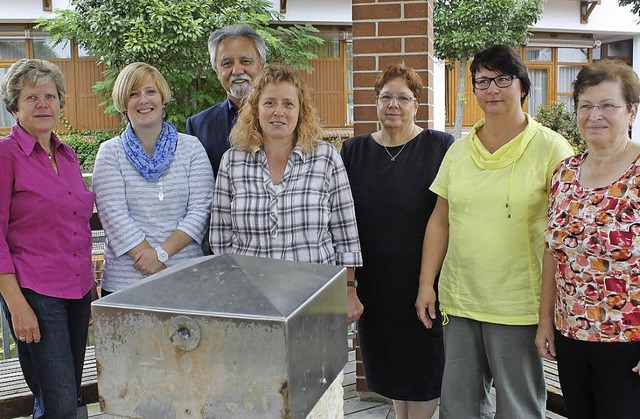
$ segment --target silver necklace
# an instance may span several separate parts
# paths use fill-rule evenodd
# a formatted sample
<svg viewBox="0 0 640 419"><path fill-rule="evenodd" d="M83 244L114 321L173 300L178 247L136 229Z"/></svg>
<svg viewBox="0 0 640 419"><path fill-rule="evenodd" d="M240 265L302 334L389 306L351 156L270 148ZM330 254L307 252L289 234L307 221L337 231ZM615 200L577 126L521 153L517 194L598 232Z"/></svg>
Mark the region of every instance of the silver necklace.
<svg viewBox="0 0 640 419"><path fill-rule="evenodd" d="M406 145L406 143L404 143L401 149L394 155L392 155L389 151L387 147L384 143L381 135L381 141L384 148L387 154L389 155L391 162L394 162L395 160L404 149Z"/></svg>
<svg viewBox="0 0 640 419"><path fill-rule="evenodd" d="M415 134L415 128L414 128L411 136L402 146L400 150L394 155L393 155L389 152L388 148L384 143L383 135L381 131L380 134L380 141L384 148L387 154L389 155L391 162L394 162L397 157L401 154L409 140L415 137L414 132Z"/></svg>

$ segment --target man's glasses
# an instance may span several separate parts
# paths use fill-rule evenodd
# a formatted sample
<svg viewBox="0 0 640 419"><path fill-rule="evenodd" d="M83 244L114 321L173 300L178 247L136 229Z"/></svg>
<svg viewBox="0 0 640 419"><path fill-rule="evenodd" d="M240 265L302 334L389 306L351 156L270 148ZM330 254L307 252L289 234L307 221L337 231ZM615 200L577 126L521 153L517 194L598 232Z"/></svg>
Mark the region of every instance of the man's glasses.
<svg viewBox="0 0 640 419"><path fill-rule="evenodd" d="M480 90L487 90L490 86L491 82L494 82L497 87L501 88L505 88L509 87L513 84L513 80L518 77L515 75L500 75L492 78L482 77L484 78L473 79L473 84L475 89Z"/></svg>
<svg viewBox="0 0 640 419"><path fill-rule="evenodd" d="M622 104L624 105L618 105L610 103L607 103L599 105L595 105L583 103L581 105L579 102L577 109L577 113L584 115L590 115L594 109L598 109L599 112L603 114L611 114L615 113L619 109L628 105Z"/></svg>
<svg viewBox="0 0 640 419"><path fill-rule="evenodd" d="M413 102L413 101L417 99L409 96L402 95L398 96L394 96L385 94L378 96L378 100L385 106L389 104L395 99L399 105L404 106L405 106Z"/></svg>

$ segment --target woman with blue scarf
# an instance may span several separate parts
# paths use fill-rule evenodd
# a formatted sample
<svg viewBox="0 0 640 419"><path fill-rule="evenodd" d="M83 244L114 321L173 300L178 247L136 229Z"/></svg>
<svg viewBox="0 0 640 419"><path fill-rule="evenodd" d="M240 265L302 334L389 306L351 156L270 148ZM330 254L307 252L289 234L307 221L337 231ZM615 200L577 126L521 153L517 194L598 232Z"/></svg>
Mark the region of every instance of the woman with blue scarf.
<svg viewBox="0 0 640 419"><path fill-rule="evenodd" d="M196 137L180 133L172 124L163 120L164 110L171 97L170 89L165 79L155 67L137 61L125 67L116 79L112 95L115 107L129 122L122 134L102 144L96 158L93 179L93 187L97 209L106 234L105 261L103 271L102 296L117 291L180 261L204 255L200 244L205 234L210 211L214 182L212 170L204 148Z"/></svg>

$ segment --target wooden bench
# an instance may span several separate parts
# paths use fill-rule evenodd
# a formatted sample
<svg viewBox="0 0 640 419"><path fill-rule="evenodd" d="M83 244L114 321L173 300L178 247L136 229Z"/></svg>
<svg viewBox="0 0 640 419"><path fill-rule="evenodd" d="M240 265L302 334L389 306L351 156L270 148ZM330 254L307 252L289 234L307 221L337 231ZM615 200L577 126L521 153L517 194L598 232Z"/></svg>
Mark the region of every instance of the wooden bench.
<svg viewBox="0 0 640 419"><path fill-rule="evenodd" d="M566 405L563 396L558 375L557 366L557 362L543 359L543 364L547 393L547 410L566 417L567 413Z"/></svg>
<svg viewBox="0 0 640 419"><path fill-rule="evenodd" d="M18 358L13 358L5 360L0 360L0 418L12 418L26 416L30 416L33 411L33 396L24 379ZM90 346L86 350L82 382L82 386L80 394L84 404L97 403L98 399L97 372L94 347Z"/></svg>

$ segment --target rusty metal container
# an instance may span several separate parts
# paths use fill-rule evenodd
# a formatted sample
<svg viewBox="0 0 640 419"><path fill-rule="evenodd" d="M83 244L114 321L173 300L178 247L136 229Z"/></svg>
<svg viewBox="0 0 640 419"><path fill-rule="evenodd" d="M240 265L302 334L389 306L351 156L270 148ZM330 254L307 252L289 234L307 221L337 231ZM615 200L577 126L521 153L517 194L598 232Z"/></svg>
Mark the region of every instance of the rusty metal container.
<svg viewBox="0 0 640 419"><path fill-rule="evenodd" d="M161 272L138 284L94 302L92 306L101 409L109 415L140 418L305 418L347 362L346 325L346 269L334 266L298 263L237 255L221 255L199 258Z"/></svg>

